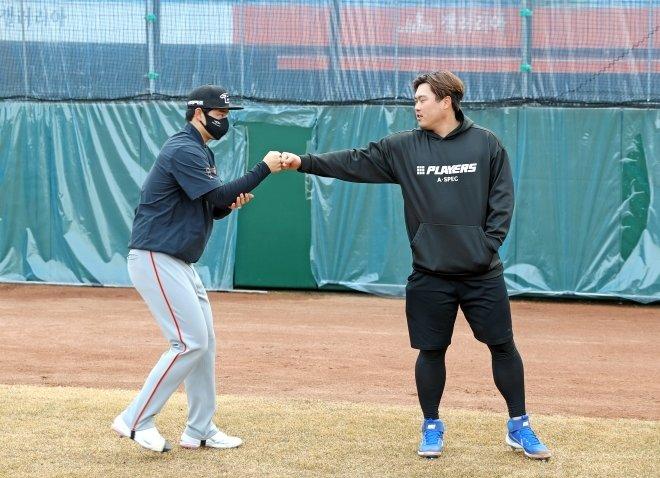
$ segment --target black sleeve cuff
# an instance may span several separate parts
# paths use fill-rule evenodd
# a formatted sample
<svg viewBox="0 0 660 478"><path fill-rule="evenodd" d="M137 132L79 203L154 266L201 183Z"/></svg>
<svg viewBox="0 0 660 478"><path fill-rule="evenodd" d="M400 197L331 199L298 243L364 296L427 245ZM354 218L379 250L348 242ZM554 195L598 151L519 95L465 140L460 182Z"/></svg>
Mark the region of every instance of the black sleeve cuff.
<svg viewBox="0 0 660 478"><path fill-rule="evenodd" d="M268 176L271 172L270 169L266 163L262 160L251 170L256 173L261 177L264 178Z"/></svg>
<svg viewBox="0 0 660 478"><path fill-rule="evenodd" d="M311 159L310 155L306 154L300 156L301 161L301 165L298 169L297 171L302 173L306 173L309 172L309 169L311 165Z"/></svg>
<svg viewBox="0 0 660 478"><path fill-rule="evenodd" d="M486 238L486 241L493 253L497 252L501 244L499 240L491 235L485 234Z"/></svg>

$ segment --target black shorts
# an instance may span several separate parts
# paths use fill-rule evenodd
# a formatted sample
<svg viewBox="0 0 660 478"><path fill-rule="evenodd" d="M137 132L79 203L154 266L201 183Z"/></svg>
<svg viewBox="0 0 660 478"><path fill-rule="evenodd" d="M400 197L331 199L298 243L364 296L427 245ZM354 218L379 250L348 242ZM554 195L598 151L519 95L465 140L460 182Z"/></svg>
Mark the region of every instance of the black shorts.
<svg viewBox="0 0 660 478"><path fill-rule="evenodd" d="M488 279L468 280L452 280L429 275L415 271L409 278L406 290L406 313L411 347L422 350L434 350L444 348L450 344L459 305L471 328L476 339L490 345L495 345L507 342L513 338L510 308L508 296L503 275Z"/></svg>

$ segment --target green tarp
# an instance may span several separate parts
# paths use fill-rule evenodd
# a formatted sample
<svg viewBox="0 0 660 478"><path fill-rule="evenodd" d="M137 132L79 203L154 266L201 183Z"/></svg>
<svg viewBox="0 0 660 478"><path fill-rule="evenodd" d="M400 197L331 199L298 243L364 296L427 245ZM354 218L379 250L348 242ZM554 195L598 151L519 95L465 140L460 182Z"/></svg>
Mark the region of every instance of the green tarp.
<svg viewBox="0 0 660 478"><path fill-rule="evenodd" d="M510 294L529 293L539 295L625 298L645 302L660 301L660 169L659 152L660 110L509 107L511 108L466 109L467 116L498 134L509 153L514 176L516 204L511 230L500 251L505 264L505 277ZM312 177L312 270L319 285L337 284L372 293L387 295L403 295L406 278L411 271L411 256L403 223L402 198L398 186L350 184L332 179ZM362 146L389 133L416 127L411 107L354 107L324 108L317 123L312 151L319 152Z"/></svg>
<svg viewBox="0 0 660 478"><path fill-rule="evenodd" d="M510 293L625 298L643 302L660 301L660 188L660 110L523 107L466 109L471 119L497 133L510 153L516 191L516 207L510 233L501 250L506 267L505 276ZM183 105L173 102L77 103L2 102L0 106L0 280L82 284L129 285L125 264L130 228L141 185L163 142L183 125ZM404 227L401 194L397 185L361 185L310 176L311 230L304 226L288 234L311 235L310 264L317 285L337 284L377 294L401 295L412 264ZM245 171L249 147L263 147L259 138L248 135L250 123L312 128L308 150L319 152L362 146L391 132L415 127L411 106L289 106L260 104L232 114L232 133L213 146L222 178L228 181ZM216 223L212 239L197 268L210 289L231 289L234 271L237 213ZM267 179L275 186L279 177Z"/></svg>
<svg viewBox="0 0 660 478"><path fill-rule="evenodd" d="M130 231L140 188L164 141L181 127L183 122L181 105L173 103L117 103L95 104L65 103L1 103L0 109L0 278L4 281L32 281L75 284L130 285L125 262ZM232 288L235 242L236 215L232 214L227 220L217 221L206 251L199 264L198 270L205 283L216 289ZM246 136L243 126L235 129L213 149L222 160L218 164L221 177L229 179L242 175L246 160Z"/></svg>

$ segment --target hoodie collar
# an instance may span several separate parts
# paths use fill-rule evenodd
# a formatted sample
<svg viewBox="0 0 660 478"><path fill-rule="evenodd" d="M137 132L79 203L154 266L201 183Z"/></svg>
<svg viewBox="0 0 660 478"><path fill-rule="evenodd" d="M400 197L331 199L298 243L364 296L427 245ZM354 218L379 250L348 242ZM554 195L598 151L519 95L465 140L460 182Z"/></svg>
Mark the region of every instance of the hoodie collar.
<svg viewBox="0 0 660 478"><path fill-rule="evenodd" d="M443 140L447 140L452 139L457 136L461 134L467 130L471 128L474 123L471 119L464 115L463 111L460 108L455 118L460 122L456 128L444 137L442 137L434 132L429 130L423 130L432 137Z"/></svg>

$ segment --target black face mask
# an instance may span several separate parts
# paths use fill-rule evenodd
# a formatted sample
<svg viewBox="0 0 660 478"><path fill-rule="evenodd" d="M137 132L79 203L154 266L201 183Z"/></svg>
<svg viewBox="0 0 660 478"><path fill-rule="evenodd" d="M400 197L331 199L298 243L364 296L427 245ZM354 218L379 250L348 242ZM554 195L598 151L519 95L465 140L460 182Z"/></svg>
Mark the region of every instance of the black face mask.
<svg viewBox="0 0 660 478"><path fill-rule="evenodd" d="M208 115L206 111L203 111L206 121L205 129L215 140L219 140L228 132L229 126L229 122L227 118L219 119L213 118L212 116Z"/></svg>

